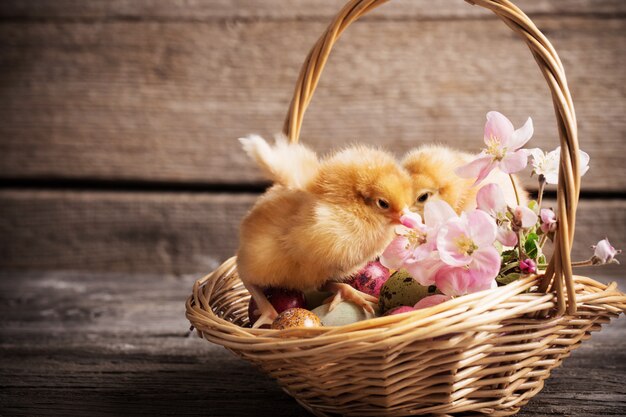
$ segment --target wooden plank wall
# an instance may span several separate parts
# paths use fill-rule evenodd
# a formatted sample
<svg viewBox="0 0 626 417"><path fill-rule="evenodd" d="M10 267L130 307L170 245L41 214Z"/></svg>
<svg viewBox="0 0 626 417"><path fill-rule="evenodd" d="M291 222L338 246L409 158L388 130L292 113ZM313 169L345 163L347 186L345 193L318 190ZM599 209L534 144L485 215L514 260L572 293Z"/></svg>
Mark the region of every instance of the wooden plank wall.
<svg viewBox="0 0 626 417"><path fill-rule="evenodd" d="M26 2L0 1L0 268L101 270L194 273L207 271L235 252L238 222L266 184L239 149L237 138L253 131L269 136L280 130L302 60L343 0L200 0L196 1L132 0L33 0ZM320 153L352 141L381 144L400 155L418 144L436 141L470 151L479 148L485 112L497 108L519 124L530 114L537 125L532 145L552 150L558 143L549 90L524 44L490 13L460 1L396 0L384 6L350 28L333 53L303 126L303 140ZM619 0L519 0L519 4L554 43L564 62L578 113L581 147L591 154L591 171L584 177L575 259L588 256L588 246L608 234L617 247L626 247L626 159L624 152L626 97L626 2Z"/></svg>

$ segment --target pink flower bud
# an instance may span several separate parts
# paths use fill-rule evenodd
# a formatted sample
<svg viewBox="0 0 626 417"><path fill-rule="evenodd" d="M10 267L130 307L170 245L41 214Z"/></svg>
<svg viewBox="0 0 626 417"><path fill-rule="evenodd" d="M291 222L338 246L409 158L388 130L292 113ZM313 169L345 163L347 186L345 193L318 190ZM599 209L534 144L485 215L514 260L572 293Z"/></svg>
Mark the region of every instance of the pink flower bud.
<svg viewBox="0 0 626 417"><path fill-rule="evenodd" d="M420 215L416 213L412 212L408 210L404 210L400 219L402 225L411 229L414 229L421 225L422 225L422 219Z"/></svg>
<svg viewBox="0 0 626 417"><path fill-rule="evenodd" d="M525 259L520 262L520 269L523 274L533 274L537 272L536 263L531 259Z"/></svg>
<svg viewBox="0 0 626 417"><path fill-rule="evenodd" d="M514 211L514 222L518 227L525 228L529 228L535 225L538 219L536 214L530 208L523 206L517 206Z"/></svg>
<svg viewBox="0 0 626 417"><path fill-rule="evenodd" d="M545 233L553 232L557 229L557 224L556 215L553 210L549 209L541 209L540 213L541 223L541 230Z"/></svg>

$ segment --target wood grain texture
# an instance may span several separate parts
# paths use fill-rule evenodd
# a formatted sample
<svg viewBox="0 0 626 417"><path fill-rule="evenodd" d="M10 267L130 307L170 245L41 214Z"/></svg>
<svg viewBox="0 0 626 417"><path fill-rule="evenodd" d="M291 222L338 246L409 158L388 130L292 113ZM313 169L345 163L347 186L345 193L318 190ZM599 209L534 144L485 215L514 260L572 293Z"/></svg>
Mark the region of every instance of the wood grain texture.
<svg viewBox="0 0 626 417"><path fill-rule="evenodd" d="M78 0L31 0L27 2L12 0L5 0L0 5L0 18L12 19L116 19L161 20L165 19L178 20L257 19L330 19L347 2L343 0L317 0L313 2L305 0L198 0L194 1L178 0L165 1L161 0L93 0L86 2ZM369 19L411 19L484 17L490 14L478 7L471 7L461 0L438 2L427 0L393 0L392 4L381 7ZM539 0L517 0L515 3L528 14L573 14L612 15L626 12L626 6L622 0L559 0L555 1Z"/></svg>
<svg viewBox="0 0 626 417"><path fill-rule="evenodd" d="M27 191L0 191L0 268L26 269L67 269L111 271L139 271L208 273L223 261L235 254L238 242L238 224L258 196L253 194L214 194L95 192ZM581 203L578 218L577 236L573 260L588 259L592 253L589 246L608 235L615 247L626 248L624 228L626 224L626 201L596 200ZM618 271L626 276L624 266L610 266L605 271ZM602 273L597 268L589 272L594 275Z"/></svg>
<svg viewBox="0 0 626 417"><path fill-rule="evenodd" d="M0 265L11 268L103 270L122 271L144 271L207 272L235 253L239 222L254 202L256 195L157 193L32 192L9 191L0 193L0 233L3 237L0 244Z"/></svg>
<svg viewBox="0 0 626 417"><path fill-rule="evenodd" d="M102 416L168 415L187 416L308 416L305 412L272 381L249 364L218 346L188 335L183 303L196 276L106 274L58 272L32 273L16 273L0 272L0 314L3 318L0 335L0 414L15 416L58 416L79 415ZM623 381L626 376L626 355L622 347L626 339L626 320L622 317L609 325L582 345L547 382L544 390L523 409L519 416L562 416L579 417L624 415L626 405Z"/></svg>
<svg viewBox="0 0 626 417"><path fill-rule="evenodd" d="M268 136L280 130L301 61L326 23L310 21L167 22L108 21L102 22L3 22L0 31L0 179L77 179L185 182L228 184L260 181L260 174L241 153L236 138L254 131ZM552 106L547 87L526 47L502 23L491 20L459 20L450 22L370 21L353 25L332 56L304 124L303 140L320 152L354 141L379 143L400 154L419 144L436 141L476 152L480 149L485 112L495 108L510 116L517 126L530 114L535 121L536 133L530 145L552 149L558 144ZM542 17L536 20L560 53L566 67L579 121L581 146L592 155L592 169L584 179L583 189L618 191L626 189L626 165L622 149L626 126L622 117L626 110L623 45L626 39L626 19ZM546 7L555 2L538 2Z"/></svg>

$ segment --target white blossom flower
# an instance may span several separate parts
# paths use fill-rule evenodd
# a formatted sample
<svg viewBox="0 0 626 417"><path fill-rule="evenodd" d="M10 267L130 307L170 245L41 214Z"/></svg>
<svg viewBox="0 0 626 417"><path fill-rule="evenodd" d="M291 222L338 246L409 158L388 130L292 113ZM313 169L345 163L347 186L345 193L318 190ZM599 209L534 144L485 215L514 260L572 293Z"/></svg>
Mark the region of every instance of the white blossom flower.
<svg viewBox="0 0 626 417"><path fill-rule="evenodd" d="M614 257L622 252L620 250L616 250L610 243L607 238L605 238L592 247L595 250L592 258L592 262L594 265L615 263L616 264L620 264Z"/></svg>
<svg viewBox="0 0 626 417"><path fill-rule="evenodd" d="M533 167L533 173L539 176L543 176L548 184L558 184L558 173L560 161L560 147L555 148L557 149L547 153L538 148L530 149L529 152L532 158L531 162ZM580 175L583 176L588 170L590 157L586 152L579 150Z"/></svg>

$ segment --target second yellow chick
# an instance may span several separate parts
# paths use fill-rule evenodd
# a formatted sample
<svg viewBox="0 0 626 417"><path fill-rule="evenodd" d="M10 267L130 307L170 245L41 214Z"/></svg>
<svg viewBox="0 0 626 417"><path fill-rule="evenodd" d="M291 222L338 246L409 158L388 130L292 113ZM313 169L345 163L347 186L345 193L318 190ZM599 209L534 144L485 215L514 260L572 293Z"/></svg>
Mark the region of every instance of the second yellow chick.
<svg viewBox="0 0 626 417"><path fill-rule="evenodd" d="M438 200L443 200L450 204L457 213L476 208L476 195L483 184L496 183L501 187L508 205L512 207L517 206L515 192L508 174L495 170L479 185L473 187L474 179L461 178L455 173L455 169L470 162L474 157L474 155L440 145L425 145L408 153L402 161L403 166L411 176L414 193L416 198L412 209L423 214L424 205L427 201ZM519 194L521 204L526 204L528 199L527 193L523 189L517 178L513 176Z"/></svg>

